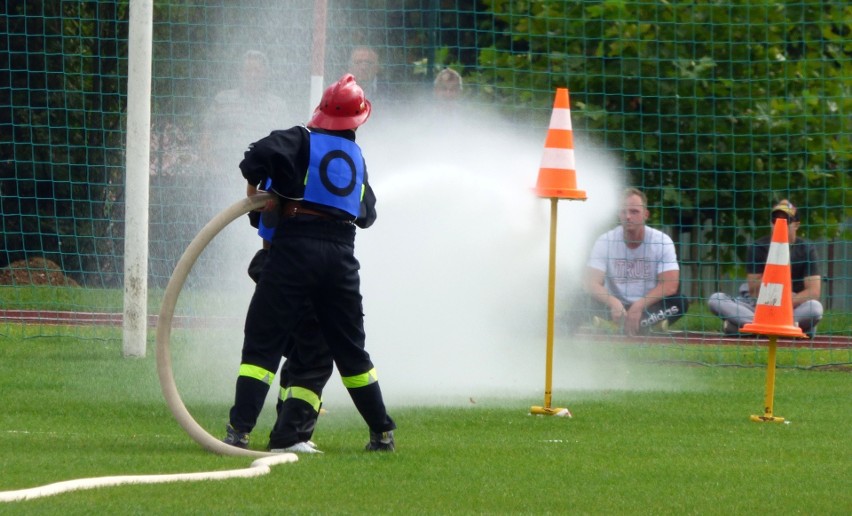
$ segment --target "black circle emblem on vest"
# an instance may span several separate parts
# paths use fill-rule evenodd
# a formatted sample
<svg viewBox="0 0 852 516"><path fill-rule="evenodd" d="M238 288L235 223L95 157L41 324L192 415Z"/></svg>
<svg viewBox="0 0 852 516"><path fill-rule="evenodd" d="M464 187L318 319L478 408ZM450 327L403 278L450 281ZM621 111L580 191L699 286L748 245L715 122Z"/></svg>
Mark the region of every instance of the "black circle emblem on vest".
<svg viewBox="0 0 852 516"><path fill-rule="evenodd" d="M341 197L345 197L352 193L356 184L356 167L354 162L350 156L341 150L333 150L324 155L319 165L319 176L324 187L333 194ZM328 175L329 164L335 159L341 159L345 161L351 172L351 179L348 185L344 187L339 187L332 182Z"/></svg>

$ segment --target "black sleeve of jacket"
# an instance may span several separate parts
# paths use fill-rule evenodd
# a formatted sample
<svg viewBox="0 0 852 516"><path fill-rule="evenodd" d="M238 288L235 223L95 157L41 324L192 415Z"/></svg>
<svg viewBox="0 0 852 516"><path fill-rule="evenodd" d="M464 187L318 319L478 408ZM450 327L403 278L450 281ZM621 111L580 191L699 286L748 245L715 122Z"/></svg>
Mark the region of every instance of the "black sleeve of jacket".
<svg viewBox="0 0 852 516"><path fill-rule="evenodd" d="M281 195L296 199L302 197L304 190L303 182L309 158L308 131L303 127L297 126L289 129L274 131L268 136L251 144L239 166L244 177L248 183L255 186L262 185L268 177L272 179L277 191Z"/></svg>
<svg viewBox="0 0 852 516"><path fill-rule="evenodd" d="M364 195L360 206L359 215L354 222L360 228L365 229L369 227L375 222L377 215L375 207L376 199L375 195L368 181L368 177L365 163L364 182Z"/></svg>

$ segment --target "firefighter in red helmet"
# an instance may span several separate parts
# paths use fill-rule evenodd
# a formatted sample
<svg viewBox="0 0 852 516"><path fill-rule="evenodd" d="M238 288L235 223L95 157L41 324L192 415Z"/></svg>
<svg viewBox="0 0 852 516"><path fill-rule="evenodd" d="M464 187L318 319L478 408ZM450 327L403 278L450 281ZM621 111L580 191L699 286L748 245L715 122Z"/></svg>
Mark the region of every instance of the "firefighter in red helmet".
<svg viewBox="0 0 852 516"><path fill-rule="evenodd" d="M376 220L375 196L369 184L365 161L355 139L355 130L370 117L371 106L352 75L347 74L326 89L308 125L277 131L250 145L240 166L250 196L261 185L278 197L278 218L267 260L261 273L247 313L240 369L236 384L235 402L230 412L229 433L250 432L256 421L284 348L311 305L332 359L356 407L369 428L370 439L366 446L368 451L393 451L395 423L387 413L372 360L366 349L360 288L359 263L354 254L355 227L367 228ZM297 340L289 368L317 369L316 381L294 386L292 398L285 399L268 446L271 451L282 450L292 445L290 433L276 431L291 412L287 408L319 410L324 375L330 365L316 358L312 341ZM301 354L315 358L302 364L291 363Z"/></svg>

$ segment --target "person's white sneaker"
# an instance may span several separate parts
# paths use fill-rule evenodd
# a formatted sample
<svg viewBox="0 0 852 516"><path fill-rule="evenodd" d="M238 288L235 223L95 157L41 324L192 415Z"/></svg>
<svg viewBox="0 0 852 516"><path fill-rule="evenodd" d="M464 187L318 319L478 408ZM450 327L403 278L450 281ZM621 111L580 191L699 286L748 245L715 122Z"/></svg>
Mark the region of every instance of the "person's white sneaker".
<svg viewBox="0 0 852 516"><path fill-rule="evenodd" d="M270 449L270 452L275 453L303 453L307 454L314 453L324 453L317 449L315 445L311 446L313 443L309 441L307 442L300 442L285 448Z"/></svg>

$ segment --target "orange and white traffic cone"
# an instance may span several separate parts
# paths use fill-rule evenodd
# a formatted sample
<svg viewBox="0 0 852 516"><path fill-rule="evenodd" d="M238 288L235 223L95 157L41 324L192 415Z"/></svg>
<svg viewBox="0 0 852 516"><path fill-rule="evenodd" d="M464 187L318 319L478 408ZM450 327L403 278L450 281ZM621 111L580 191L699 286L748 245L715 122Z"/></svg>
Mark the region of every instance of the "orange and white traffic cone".
<svg viewBox="0 0 852 516"><path fill-rule="evenodd" d="M573 138L568 88L558 88L556 94L548 132L545 143L545 150L541 161L537 184L534 191L539 197L554 198L562 198L576 200L587 200L586 191L577 190Z"/></svg>
<svg viewBox="0 0 852 516"><path fill-rule="evenodd" d="M754 322L743 326L740 332L768 335L805 338L806 336L798 326L794 324L792 297L790 256L787 221L779 218L775 223L767 259L756 304Z"/></svg>
<svg viewBox="0 0 852 516"><path fill-rule="evenodd" d="M764 415L752 415L750 419L756 422L784 422L784 418L775 416L773 410L777 345L778 336L806 338L806 336L799 327L794 324L792 297L790 257L787 220L778 218L775 223L769 251L756 304L754 322L743 326L740 332L761 334L770 336L768 348L767 373L764 409Z"/></svg>
<svg viewBox="0 0 852 516"><path fill-rule="evenodd" d="M586 191L577 190L572 127L570 113L569 95L567 88L558 88L556 94L548 132L536 186L533 191L540 197L550 198L550 230L546 360L544 406L532 406L529 413L537 415L552 415L572 418L571 412L566 408L552 407L552 382L555 303L556 250L557 203L561 199L586 201Z"/></svg>

